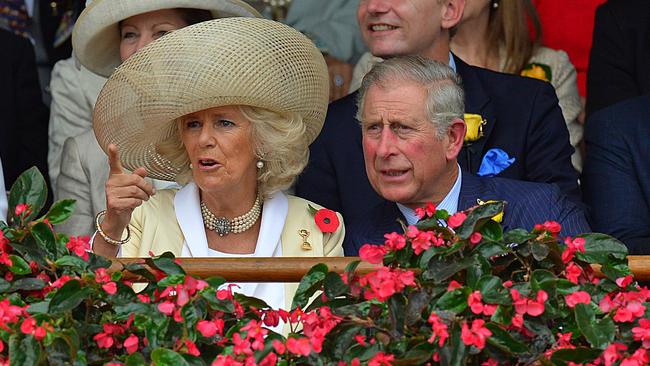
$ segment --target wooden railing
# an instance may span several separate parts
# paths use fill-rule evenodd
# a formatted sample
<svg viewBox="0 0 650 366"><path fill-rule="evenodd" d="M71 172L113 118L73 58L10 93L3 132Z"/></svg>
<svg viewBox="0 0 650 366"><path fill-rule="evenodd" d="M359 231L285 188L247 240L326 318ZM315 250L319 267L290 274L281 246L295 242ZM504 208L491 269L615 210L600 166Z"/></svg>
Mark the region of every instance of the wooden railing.
<svg viewBox="0 0 650 366"><path fill-rule="evenodd" d="M316 257L312 258L300 257L278 257L276 258L179 258L180 264L188 274L201 278L206 278L212 276L220 276L231 282L299 282L303 275L308 272L311 267L319 263L326 263L331 271L343 272L347 264L360 258L356 257ZM644 281L650 280L650 256L628 256L628 263L637 280ZM120 270L125 263L142 262L142 259L134 258L117 258L113 259L112 271ZM356 268L359 273L367 273L373 269L373 265L363 262ZM599 273L598 266L593 267Z"/></svg>

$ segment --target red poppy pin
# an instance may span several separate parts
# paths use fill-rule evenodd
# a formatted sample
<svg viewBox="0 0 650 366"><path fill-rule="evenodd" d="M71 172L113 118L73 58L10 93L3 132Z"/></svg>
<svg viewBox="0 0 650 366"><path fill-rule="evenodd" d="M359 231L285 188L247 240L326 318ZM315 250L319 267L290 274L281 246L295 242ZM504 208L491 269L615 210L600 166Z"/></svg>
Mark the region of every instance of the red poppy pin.
<svg viewBox="0 0 650 366"><path fill-rule="evenodd" d="M337 215L335 211L324 208L318 210L310 205L308 205L309 211L314 217L315 222L318 227L322 232L326 233L330 233L334 232L339 228L340 222Z"/></svg>

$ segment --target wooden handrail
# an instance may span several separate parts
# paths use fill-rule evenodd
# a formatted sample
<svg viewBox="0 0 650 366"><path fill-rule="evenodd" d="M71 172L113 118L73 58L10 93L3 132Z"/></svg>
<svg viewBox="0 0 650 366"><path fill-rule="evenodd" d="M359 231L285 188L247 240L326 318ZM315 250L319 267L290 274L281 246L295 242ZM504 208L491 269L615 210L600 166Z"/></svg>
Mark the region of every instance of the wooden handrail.
<svg viewBox="0 0 650 366"><path fill-rule="evenodd" d="M180 264L188 274L201 278L206 278L212 276L220 276L231 282L299 282L303 275L308 272L310 268L319 263L326 263L330 271L343 272L348 263L360 259L357 257L279 257L275 258L178 258ZM650 256L628 256L628 263L637 280L642 281L650 281ZM122 269L125 264L143 261L139 258L114 258L110 271L117 271ZM357 269L358 274L366 274L375 267L369 263L361 262ZM595 271L600 275L599 266L594 266ZM136 280L135 276L127 279Z"/></svg>

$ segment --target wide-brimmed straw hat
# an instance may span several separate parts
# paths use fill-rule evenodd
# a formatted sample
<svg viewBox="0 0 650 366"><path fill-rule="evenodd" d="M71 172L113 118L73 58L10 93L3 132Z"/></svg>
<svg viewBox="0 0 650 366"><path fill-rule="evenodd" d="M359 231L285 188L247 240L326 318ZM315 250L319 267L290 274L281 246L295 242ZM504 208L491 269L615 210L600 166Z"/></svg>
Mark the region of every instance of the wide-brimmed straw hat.
<svg viewBox="0 0 650 366"><path fill-rule="evenodd" d="M201 23L175 31L151 43L126 60L111 76L100 93L93 114L93 127L100 146L106 151L110 143L117 144L123 165L130 170L145 166L151 178L174 181L182 167L176 166L155 151L157 144L177 134L177 126L174 120L184 115L209 108L230 105L245 105L259 107L280 113L297 113L302 117L306 130L304 137L310 144L319 133L323 124L328 102L329 84L327 67L320 52L307 37L290 27L271 20L239 17L219 19Z"/></svg>
<svg viewBox="0 0 650 366"><path fill-rule="evenodd" d="M186 8L207 10L211 12L214 18L237 17L262 17L257 11L242 0L95 0L87 4L75 24L72 37L73 50L80 63L93 72L103 76L108 77L121 62L119 49L120 39L119 22L133 16L157 10L177 8Z"/></svg>

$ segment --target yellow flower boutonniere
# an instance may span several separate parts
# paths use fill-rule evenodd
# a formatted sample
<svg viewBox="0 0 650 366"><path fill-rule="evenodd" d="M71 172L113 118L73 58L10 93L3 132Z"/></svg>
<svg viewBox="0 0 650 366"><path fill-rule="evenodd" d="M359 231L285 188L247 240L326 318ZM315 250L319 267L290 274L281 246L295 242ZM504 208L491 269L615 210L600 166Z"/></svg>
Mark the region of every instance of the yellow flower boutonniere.
<svg viewBox="0 0 650 366"><path fill-rule="evenodd" d="M467 129L466 135L464 141L466 145L477 140L483 137L483 126L488 122L480 115L476 114L464 113L464 119L466 123Z"/></svg>
<svg viewBox="0 0 650 366"><path fill-rule="evenodd" d="M492 217L492 220L498 223L500 223L502 222L504 213L502 212ZM498 201L493 200L483 201L479 199L477 199L478 206L479 205L483 205L487 203L493 203Z"/></svg>
<svg viewBox="0 0 650 366"><path fill-rule="evenodd" d="M520 74L521 76L533 78L549 82L552 80L552 74L551 69L548 65L537 63L530 63L524 68Z"/></svg>

